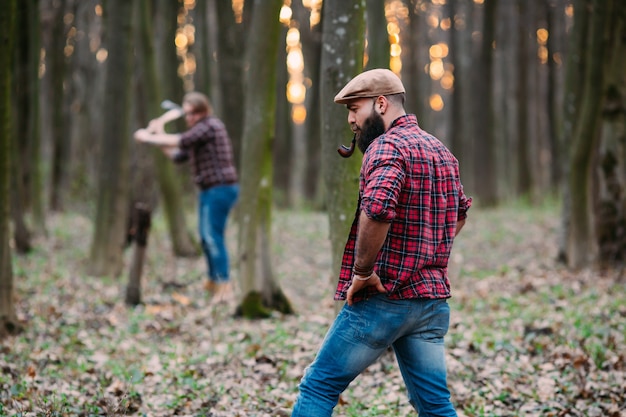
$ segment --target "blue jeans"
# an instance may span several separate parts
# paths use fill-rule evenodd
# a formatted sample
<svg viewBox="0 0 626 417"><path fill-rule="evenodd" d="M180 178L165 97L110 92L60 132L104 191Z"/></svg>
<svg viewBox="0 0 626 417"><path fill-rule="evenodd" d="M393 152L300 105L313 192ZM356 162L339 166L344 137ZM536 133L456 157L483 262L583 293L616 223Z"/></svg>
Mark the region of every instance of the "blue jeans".
<svg viewBox="0 0 626 417"><path fill-rule="evenodd" d="M299 394L291 417L314 417L331 416L340 395L348 386L350 382L378 358L389 346L393 347L408 392L409 400L421 417L434 416L457 416L456 412L450 401L450 393L447 387L447 381L444 348L444 336L448 331L450 310L445 299L435 300L425 299L403 300L391 300L382 294L349 306L345 305L330 328L314 361L306 370L299 386Z"/></svg>
<svg viewBox="0 0 626 417"><path fill-rule="evenodd" d="M221 185L212 187L201 191L198 198L199 203L198 214L199 218L198 225L202 247L207 264L209 279L215 282L227 282L229 279L229 259L228 252L225 241L225 230L228 217L230 211L236 202L239 194L239 185L236 184L232 185Z"/></svg>

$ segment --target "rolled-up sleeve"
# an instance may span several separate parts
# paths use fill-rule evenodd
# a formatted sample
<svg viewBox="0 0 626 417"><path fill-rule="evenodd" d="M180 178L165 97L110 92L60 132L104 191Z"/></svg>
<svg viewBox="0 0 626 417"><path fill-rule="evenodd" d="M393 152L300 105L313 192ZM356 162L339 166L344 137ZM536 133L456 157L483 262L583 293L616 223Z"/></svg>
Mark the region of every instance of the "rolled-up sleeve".
<svg viewBox="0 0 626 417"><path fill-rule="evenodd" d="M467 217L467 213L469 209L472 205L472 198L470 197L468 198L464 193L462 188L461 190L459 202L458 219L459 220L465 220Z"/></svg>

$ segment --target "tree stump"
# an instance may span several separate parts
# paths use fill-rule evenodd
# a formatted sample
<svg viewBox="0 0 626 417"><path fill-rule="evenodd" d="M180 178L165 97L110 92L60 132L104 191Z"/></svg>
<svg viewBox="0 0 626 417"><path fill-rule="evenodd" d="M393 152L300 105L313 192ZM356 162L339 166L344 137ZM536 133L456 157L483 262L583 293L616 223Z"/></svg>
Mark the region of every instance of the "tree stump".
<svg viewBox="0 0 626 417"><path fill-rule="evenodd" d="M129 274L129 279L126 291L126 297L125 302L129 305L137 305L141 303L141 279L147 244L149 231L151 223L151 214L146 204L141 203L137 203L134 208L132 220L132 224L129 235L134 243L134 252L131 266Z"/></svg>

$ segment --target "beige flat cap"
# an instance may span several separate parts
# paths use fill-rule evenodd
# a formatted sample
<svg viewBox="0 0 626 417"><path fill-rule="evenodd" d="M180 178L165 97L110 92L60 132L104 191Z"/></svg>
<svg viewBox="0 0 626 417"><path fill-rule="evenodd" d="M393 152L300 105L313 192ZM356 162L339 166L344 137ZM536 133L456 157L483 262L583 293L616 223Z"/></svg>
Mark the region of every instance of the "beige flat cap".
<svg viewBox="0 0 626 417"><path fill-rule="evenodd" d="M388 95L401 93L405 93L405 89L401 81L397 75L390 70L386 69L373 69L362 73L358 75L346 84L344 88L335 96L334 103L344 104L353 99L369 97L377 97L383 95Z"/></svg>

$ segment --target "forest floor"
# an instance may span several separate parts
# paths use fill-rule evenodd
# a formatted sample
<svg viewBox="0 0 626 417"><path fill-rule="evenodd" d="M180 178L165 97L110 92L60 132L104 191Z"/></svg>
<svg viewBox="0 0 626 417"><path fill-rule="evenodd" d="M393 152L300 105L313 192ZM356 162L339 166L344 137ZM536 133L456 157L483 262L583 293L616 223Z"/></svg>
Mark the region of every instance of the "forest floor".
<svg viewBox="0 0 626 417"><path fill-rule="evenodd" d="M162 218L154 216L144 272L142 306L128 307L124 302L127 272L118 280L87 276L86 269L92 228L90 220L82 213L59 214L48 219L49 237L36 240L32 254L14 257L15 305L24 332L0 342L0 416L95 416L99 415L174 416L288 416L297 394L297 383L313 358L334 315L327 222L323 213L276 211L274 224L273 269L297 314L253 321L233 317L233 307L213 306L202 288L205 266L202 259L174 259ZM450 273L453 291L450 332L446 339L450 390L460 416L626 416L626 298L624 270L570 272L556 262L560 211L554 206L535 208L510 206L494 210L472 209L466 226L454 245ZM388 352L353 382L334 411L336 416L413 416L393 353ZM235 225L229 230L230 244L235 252ZM127 266L133 253L131 248L126 253Z"/></svg>

